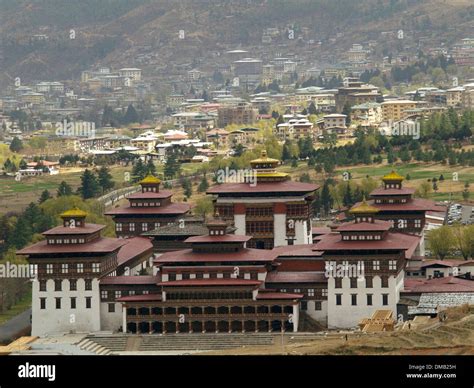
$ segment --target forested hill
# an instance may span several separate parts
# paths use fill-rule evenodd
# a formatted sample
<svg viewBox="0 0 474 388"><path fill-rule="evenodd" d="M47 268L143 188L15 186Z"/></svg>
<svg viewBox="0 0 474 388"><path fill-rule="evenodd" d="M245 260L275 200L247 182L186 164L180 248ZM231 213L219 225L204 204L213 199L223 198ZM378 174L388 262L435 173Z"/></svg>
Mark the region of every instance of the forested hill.
<svg viewBox="0 0 474 388"><path fill-rule="evenodd" d="M97 64L132 65L138 54L152 53L162 60L164 66L175 58L203 59L211 52L235 46L249 48L261 46L263 30L270 27L292 28L298 36L333 44L337 48L346 48L348 44L380 38L380 32L401 28L436 38L441 37L449 44L469 33L474 15L474 4L469 0L230 0L39 0L35 1L15 0L0 0L0 85L20 75L27 79L65 79L79 76L80 71ZM186 31L186 39L179 41L178 30ZM41 36L47 36L47 40L41 40Z"/></svg>

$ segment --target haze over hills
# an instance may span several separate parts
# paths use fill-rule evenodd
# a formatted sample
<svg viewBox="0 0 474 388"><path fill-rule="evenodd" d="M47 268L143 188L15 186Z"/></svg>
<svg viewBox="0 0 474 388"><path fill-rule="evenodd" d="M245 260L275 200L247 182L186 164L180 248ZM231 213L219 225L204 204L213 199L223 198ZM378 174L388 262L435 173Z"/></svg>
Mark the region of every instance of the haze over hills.
<svg viewBox="0 0 474 388"><path fill-rule="evenodd" d="M200 64L219 52L236 47L261 51L263 30L270 27L293 28L297 37L292 44L314 48L308 42L322 42L321 52L344 52L352 43L373 39L383 48L382 31L404 29L412 34L415 44L417 38L433 39L434 44L449 44L469 34L474 14L474 5L468 0L362 0L294 0L290 2L279 0L249 0L243 1L215 0L184 1L180 0L116 0L69 2L57 0L45 0L32 3L24 1L2 0L0 20L0 47L1 85L10 84L15 77L20 76L25 80L78 78L83 69L100 64L115 66L142 65L136 62L137 55L154 55L157 59L152 70L167 66L170 62ZM263 47L268 52L275 54L276 46ZM185 31L185 39L179 39L179 30ZM76 36L71 39L72 31Z"/></svg>

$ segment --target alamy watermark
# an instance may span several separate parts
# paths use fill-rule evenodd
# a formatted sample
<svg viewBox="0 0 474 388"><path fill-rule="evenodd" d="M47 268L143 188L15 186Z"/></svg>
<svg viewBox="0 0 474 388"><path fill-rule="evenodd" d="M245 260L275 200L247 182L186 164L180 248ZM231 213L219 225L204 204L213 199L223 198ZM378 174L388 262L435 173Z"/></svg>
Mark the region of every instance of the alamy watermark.
<svg viewBox="0 0 474 388"><path fill-rule="evenodd" d="M91 137L91 138L95 137L95 122L91 122L81 121L77 122L64 120L63 122L57 122L55 125L56 130L55 132L57 136L80 137Z"/></svg>
<svg viewBox="0 0 474 388"><path fill-rule="evenodd" d="M406 120L396 121L388 120L387 126L390 130L390 136L409 136L416 140L420 139L421 135L421 127L419 121Z"/></svg>
<svg viewBox="0 0 474 388"><path fill-rule="evenodd" d="M358 278L361 282L365 277L365 270L363 261L359 261L356 263L350 265L348 261L344 261L338 264L336 261L326 262L325 270L325 274L326 278L345 278L343 277L352 278Z"/></svg>
<svg viewBox="0 0 474 388"><path fill-rule="evenodd" d="M0 278L17 278L34 279L37 274L37 268L35 265L25 264L21 264L11 263L7 261L7 262L0 264Z"/></svg>
<svg viewBox="0 0 474 388"><path fill-rule="evenodd" d="M255 187L257 184L257 171L253 169L239 169L237 170L227 167L224 169L220 169L215 172L216 178L216 182L220 184L225 183L248 183L251 187Z"/></svg>

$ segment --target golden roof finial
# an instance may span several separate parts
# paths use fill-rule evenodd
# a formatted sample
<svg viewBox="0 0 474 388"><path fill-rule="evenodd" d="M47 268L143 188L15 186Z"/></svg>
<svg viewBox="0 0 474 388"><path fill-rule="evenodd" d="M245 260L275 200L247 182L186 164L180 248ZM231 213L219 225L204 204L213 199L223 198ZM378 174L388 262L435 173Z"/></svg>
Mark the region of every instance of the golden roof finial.
<svg viewBox="0 0 474 388"><path fill-rule="evenodd" d="M390 173L382 177L382 180L385 181L401 181L405 178L393 170Z"/></svg>
<svg viewBox="0 0 474 388"><path fill-rule="evenodd" d="M365 194L361 203L349 210L350 215L351 214L365 214L378 213L379 209L373 206L369 205L366 201Z"/></svg>

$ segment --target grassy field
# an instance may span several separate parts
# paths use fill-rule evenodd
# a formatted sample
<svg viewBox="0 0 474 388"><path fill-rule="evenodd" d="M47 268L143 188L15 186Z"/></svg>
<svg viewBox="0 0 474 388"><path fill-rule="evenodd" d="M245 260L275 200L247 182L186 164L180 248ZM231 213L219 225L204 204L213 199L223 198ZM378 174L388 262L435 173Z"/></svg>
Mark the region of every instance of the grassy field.
<svg viewBox="0 0 474 388"><path fill-rule="evenodd" d="M410 175L410 180L405 180L405 186L416 188L424 181L443 175L446 180L438 182L438 191L431 193L430 197L436 200L461 200L465 182L473 183L469 190L474 191L474 167L466 167L443 165L439 163L417 163L391 165L383 164L368 166L352 166L341 168L337 168L334 175L336 179L342 179L342 174L346 171L350 172L355 182L368 176L378 179L394 169L403 176ZM79 186L83 169L75 168L65 168L57 175L25 178L18 182L11 178L0 180L0 215L9 211L24 209L31 202L36 202L43 191L48 190L54 196L61 181L65 181L75 189ZM299 162L298 167L293 167L289 164L279 167L280 171L289 173L293 180L298 180L302 174L308 173L315 182L322 183L324 178L323 174L317 174L313 168L309 168L306 162ZM113 166L111 172L117 188L129 186L130 182L126 181L126 172L131 172L131 167ZM198 163L182 164L182 175L189 175L198 171L203 165ZM183 199L182 190L176 188L175 202ZM158 164L157 169L158 174L163 173L163 164ZM202 197L195 194L190 201L194 202ZM458 181L453 180L453 173L457 173Z"/></svg>
<svg viewBox="0 0 474 388"><path fill-rule="evenodd" d="M15 305L10 309L9 310L2 313L0 313L0 325L1 325L14 317L19 314L31 307L31 299L32 301L31 289L30 292Z"/></svg>
<svg viewBox="0 0 474 388"><path fill-rule="evenodd" d="M335 179L341 181L344 172L350 172L353 180L356 182L368 176L379 180L385 175L394 170L403 176L409 175L411 179L403 181L406 187L418 188L421 183L429 179L438 178L443 174L444 180L437 182L438 190L430 194L430 198L438 201L449 200L461 200L465 182L471 183L470 192L474 191L474 167L465 167L444 165L440 163L416 163L388 165L385 163L371 166L355 166L341 167L336 169L334 175ZM299 162L297 167L293 167L289 165L281 166L279 170L290 174L293 180L299 180L302 174L309 173L311 178L316 182L322 184L325 175L316 173L314 168L309 168L306 162ZM452 179L457 177L457 181Z"/></svg>
<svg viewBox="0 0 474 388"><path fill-rule="evenodd" d="M38 177L25 177L21 181L17 181L11 177L0 179L0 215L12 211L17 211L25 208L31 202L37 202L41 194L44 190L48 190L54 197L60 182L65 181L72 186L74 190L78 188L80 184L80 177L84 169L76 168L63 168L58 175L46 175ZM130 182L126 180L126 172L131 172L131 166L127 167L119 166L112 166L110 170L117 188L129 186ZM182 164L182 175L189 175L195 173L202 165L197 163ZM157 168L158 173L162 173L163 169L163 165L159 164Z"/></svg>

